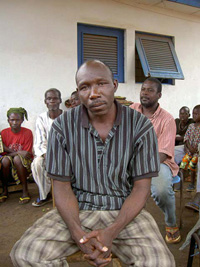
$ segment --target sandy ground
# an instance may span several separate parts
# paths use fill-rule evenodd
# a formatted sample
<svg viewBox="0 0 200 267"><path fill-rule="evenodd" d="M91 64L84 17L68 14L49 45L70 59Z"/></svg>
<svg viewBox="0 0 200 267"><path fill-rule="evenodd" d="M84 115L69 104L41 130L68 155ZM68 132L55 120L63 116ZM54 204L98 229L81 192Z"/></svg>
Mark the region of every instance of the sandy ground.
<svg viewBox="0 0 200 267"><path fill-rule="evenodd" d="M28 227L45 213L52 208L52 204L50 203L42 207L36 208L31 205L32 201L36 199L38 193L36 184L30 182L29 189L32 199L28 204L22 205L18 205L18 200L21 195L21 192L10 193L8 200L4 203L0 203L0 241L0 267L9 267L13 266L10 259L9 255L10 251L14 244L21 236ZM179 248L185 239L186 235L196 222L198 219L198 213L184 208L183 213L183 226L181 230L182 237L182 241L178 244L174 245L168 245L169 249L173 254L175 258L177 267L183 267L187 266L188 250L190 249L188 248L183 251L180 251ZM151 198L149 198L146 209L153 215L158 224L160 230L163 236L165 236L165 229L164 218L162 213ZM189 193L184 190L184 203L188 202L192 197L195 193ZM179 218L179 193L176 193L177 211L177 218ZM69 265L73 267L77 267L81 266L83 267L90 266L86 263L82 263L74 264ZM197 255L194 259L193 267L200 266L199 261ZM183 186L186 187L187 183Z"/></svg>

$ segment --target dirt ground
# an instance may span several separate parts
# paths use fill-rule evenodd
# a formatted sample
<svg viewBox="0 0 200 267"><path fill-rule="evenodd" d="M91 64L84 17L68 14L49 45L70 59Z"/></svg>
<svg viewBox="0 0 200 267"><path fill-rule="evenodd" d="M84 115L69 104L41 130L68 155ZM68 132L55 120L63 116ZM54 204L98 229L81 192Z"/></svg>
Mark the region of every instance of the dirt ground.
<svg viewBox="0 0 200 267"><path fill-rule="evenodd" d="M32 201L36 199L38 194L37 187L35 183L29 183L29 190L32 198L30 203L23 205L19 205L18 200L21 195L21 192L10 193L8 200L4 203L0 203L0 241L0 267L9 267L13 266L10 259L9 255L10 251L14 244L21 236L28 227L30 226L39 218L45 213L52 208L52 204L50 203L42 207L34 207L31 205ZM174 245L167 245L175 258L177 267L183 267L187 266L188 250L190 249L188 248L183 251L180 251L179 248L185 239L186 235L196 222L198 219L198 213L184 208L183 213L183 226L181 230L182 237L182 241L178 244ZM164 238L165 235L165 227L163 214L160 210L155 204L151 197L149 198L146 209L153 215ZM184 197L183 204L189 201L195 193L189 193L184 190ZM179 193L176 193L177 211L177 217L179 220ZM200 266L197 255L194 258L193 267ZM76 264L74 263L69 266L76 267L80 266L85 267L89 265L86 263ZM188 185L185 183L184 188Z"/></svg>

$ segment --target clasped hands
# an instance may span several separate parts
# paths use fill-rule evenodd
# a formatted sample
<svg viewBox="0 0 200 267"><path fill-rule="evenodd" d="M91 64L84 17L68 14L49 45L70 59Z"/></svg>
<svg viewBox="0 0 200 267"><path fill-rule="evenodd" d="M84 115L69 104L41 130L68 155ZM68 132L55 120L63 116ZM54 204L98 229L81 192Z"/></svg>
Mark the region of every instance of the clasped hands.
<svg viewBox="0 0 200 267"><path fill-rule="evenodd" d="M84 254L84 258L93 266L102 267L106 266L111 260L112 256L111 251L112 242L113 240L108 232L107 233L105 229L103 230L95 230L91 232L85 234L79 241L79 246L81 250Z"/></svg>

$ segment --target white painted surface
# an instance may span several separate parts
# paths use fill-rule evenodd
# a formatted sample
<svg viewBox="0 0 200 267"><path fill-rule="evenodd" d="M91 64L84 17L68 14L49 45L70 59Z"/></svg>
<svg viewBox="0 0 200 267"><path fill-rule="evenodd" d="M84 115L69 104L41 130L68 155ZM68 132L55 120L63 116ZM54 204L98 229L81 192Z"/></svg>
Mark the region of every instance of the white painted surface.
<svg viewBox="0 0 200 267"><path fill-rule="evenodd" d="M160 101L162 107L169 111L174 117L178 117L178 111L181 106L186 105L192 109L196 104L200 103L200 82L199 78L200 66L200 54L199 50L200 36L200 18L174 11L160 9L156 7L155 11L152 6L143 8L134 1L132 5L127 4L127 1L100 0L0 0L0 82L1 113L0 130L8 126L5 112L11 107L21 106L28 110L29 120L23 125L33 130L36 117L46 109L43 99L45 90L53 87L57 88L62 92L63 102L67 99L76 87L74 77L77 67L77 22L121 28L125 30L125 83L120 85L116 95L126 96L128 100L139 102L140 84L135 84L134 56L135 42L135 31L139 31L175 36L175 48L186 80L176 80L175 86L163 85L163 95Z"/></svg>

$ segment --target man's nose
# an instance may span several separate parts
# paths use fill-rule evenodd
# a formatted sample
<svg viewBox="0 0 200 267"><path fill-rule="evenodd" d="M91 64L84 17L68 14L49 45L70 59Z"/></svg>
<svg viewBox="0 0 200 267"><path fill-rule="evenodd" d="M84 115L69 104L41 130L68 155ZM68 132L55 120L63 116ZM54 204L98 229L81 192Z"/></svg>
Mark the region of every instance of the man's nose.
<svg viewBox="0 0 200 267"><path fill-rule="evenodd" d="M99 89L97 85L93 85L91 88L90 95L90 99L94 98L98 98L100 96L99 91Z"/></svg>
<svg viewBox="0 0 200 267"><path fill-rule="evenodd" d="M146 95L150 92L148 90L144 89L143 89L141 93L143 94L141 95Z"/></svg>

